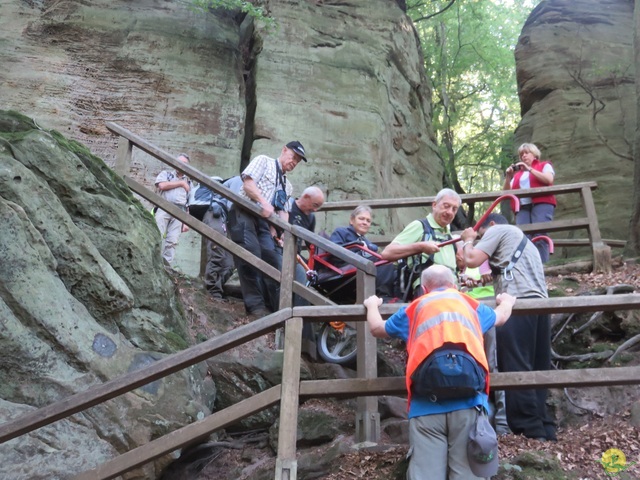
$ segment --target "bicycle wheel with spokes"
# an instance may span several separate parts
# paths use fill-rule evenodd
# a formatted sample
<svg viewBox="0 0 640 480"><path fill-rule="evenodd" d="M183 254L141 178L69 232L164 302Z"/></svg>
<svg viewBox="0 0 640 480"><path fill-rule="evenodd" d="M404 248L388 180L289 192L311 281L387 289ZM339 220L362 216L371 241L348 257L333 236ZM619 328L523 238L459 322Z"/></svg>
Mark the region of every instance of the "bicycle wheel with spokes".
<svg viewBox="0 0 640 480"><path fill-rule="evenodd" d="M341 331L335 328L328 323L324 323L320 329L317 339L318 352L321 358L327 362L343 365L355 362L357 354L357 344L356 329L347 323Z"/></svg>

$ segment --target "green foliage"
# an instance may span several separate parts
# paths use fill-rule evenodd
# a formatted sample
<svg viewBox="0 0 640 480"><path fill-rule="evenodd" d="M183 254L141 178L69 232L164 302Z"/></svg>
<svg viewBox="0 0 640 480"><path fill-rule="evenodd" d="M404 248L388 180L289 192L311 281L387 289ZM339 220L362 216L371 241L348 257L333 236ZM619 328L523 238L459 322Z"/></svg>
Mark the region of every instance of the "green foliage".
<svg viewBox="0 0 640 480"><path fill-rule="evenodd" d="M276 25L275 20L269 16L263 7L256 4L261 2L256 1L230 0L189 0L195 10L205 13L212 10L219 9L224 9L234 11L238 11L247 14L255 19L263 22L267 30L275 29Z"/></svg>
<svg viewBox="0 0 640 480"><path fill-rule="evenodd" d="M460 192L476 192L498 190L502 188L502 174L514 154L513 133L520 118L520 110L516 86L514 49L523 24L534 5L533 1L487 0L458 0L434 1L408 0L407 5L408 13L414 21L422 43L426 70L433 83L433 120L441 151L448 185Z"/></svg>

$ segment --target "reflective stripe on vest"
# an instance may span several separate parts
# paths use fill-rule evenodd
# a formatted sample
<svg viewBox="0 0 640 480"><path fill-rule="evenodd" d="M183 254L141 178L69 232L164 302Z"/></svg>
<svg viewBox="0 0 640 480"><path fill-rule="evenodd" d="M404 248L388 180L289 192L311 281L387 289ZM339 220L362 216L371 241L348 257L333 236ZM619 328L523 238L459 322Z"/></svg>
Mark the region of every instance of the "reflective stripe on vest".
<svg viewBox="0 0 640 480"><path fill-rule="evenodd" d="M420 363L434 351L448 343L455 344L472 355L487 374L486 392L489 392L488 364L484 350L482 332L476 311L479 304L476 300L453 289L449 289L442 291L436 291L421 297L409 306L406 312L410 321L410 330L407 342L407 350L409 355L406 372L406 382L409 395L411 391L411 376Z"/></svg>

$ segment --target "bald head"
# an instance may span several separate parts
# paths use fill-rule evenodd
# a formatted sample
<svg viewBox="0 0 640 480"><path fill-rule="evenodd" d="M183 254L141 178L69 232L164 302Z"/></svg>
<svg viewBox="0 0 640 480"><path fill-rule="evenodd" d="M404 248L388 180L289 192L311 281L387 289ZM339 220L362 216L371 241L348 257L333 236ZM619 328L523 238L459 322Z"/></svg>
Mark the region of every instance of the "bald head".
<svg viewBox="0 0 640 480"><path fill-rule="evenodd" d="M323 205L325 199L322 191L318 187L314 186L310 186L305 189L300 197L295 201L298 207L305 215L309 215L310 213L315 212Z"/></svg>
<svg viewBox="0 0 640 480"><path fill-rule="evenodd" d="M442 265L432 265L423 271L421 277L421 284L428 293L439 288L456 288L456 281L453 272L449 268Z"/></svg>

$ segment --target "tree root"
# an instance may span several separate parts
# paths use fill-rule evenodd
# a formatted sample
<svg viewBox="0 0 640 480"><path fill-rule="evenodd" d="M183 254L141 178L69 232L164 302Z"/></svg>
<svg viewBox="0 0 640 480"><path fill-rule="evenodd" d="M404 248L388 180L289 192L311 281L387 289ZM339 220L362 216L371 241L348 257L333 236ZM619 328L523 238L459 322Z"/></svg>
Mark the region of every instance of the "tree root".
<svg viewBox="0 0 640 480"><path fill-rule="evenodd" d="M617 348L615 352L608 358L607 363L613 363L622 352L631 348L638 343L640 343L640 333L625 342Z"/></svg>
<svg viewBox="0 0 640 480"><path fill-rule="evenodd" d="M551 354L552 360L585 362L592 360L604 360L609 358L615 353L611 350L606 350L601 352L597 352L585 354L579 354L563 356L556 353L552 347Z"/></svg>

